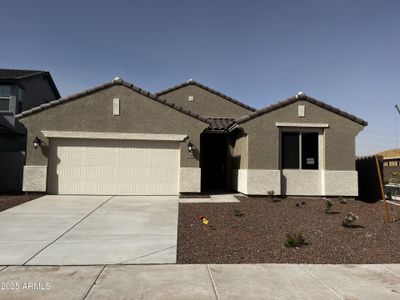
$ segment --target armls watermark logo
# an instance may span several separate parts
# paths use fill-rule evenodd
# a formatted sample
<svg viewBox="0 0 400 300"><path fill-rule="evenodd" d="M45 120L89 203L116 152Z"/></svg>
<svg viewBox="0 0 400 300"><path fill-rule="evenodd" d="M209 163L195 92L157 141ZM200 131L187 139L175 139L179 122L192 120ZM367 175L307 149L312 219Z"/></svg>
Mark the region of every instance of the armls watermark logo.
<svg viewBox="0 0 400 300"><path fill-rule="evenodd" d="M48 282L1 282L0 285L0 290L38 290L38 291L42 290L42 291L51 289L51 284Z"/></svg>

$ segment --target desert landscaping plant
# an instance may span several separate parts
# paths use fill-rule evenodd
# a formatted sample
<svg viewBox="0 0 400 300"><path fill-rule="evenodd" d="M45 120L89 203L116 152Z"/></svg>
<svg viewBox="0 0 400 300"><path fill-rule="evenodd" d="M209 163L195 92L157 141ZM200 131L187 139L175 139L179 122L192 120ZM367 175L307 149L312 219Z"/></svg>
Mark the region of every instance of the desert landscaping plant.
<svg viewBox="0 0 400 300"><path fill-rule="evenodd" d="M342 223L343 227L351 228L355 226L354 223L359 218L355 213L349 212L344 219Z"/></svg>
<svg viewBox="0 0 400 300"><path fill-rule="evenodd" d="M330 199L326 199L326 203L325 210L324 209L325 214L331 214L332 212L333 202L334 201Z"/></svg>
<svg viewBox="0 0 400 300"><path fill-rule="evenodd" d="M245 215L246 214L242 213L239 209L234 209L234 216L237 217L241 217Z"/></svg>
<svg viewBox="0 0 400 300"><path fill-rule="evenodd" d="M273 199L275 194L273 190L267 192L268 196L272 201Z"/></svg>
<svg viewBox="0 0 400 300"><path fill-rule="evenodd" d="M271 202L278 202L281 200L277 197L275 197L275 194L273 190L267 192L268 196L269 199L273 201Z"/></svg>
<svg viewBox="0 0 400 300"><path fill-rule="evenodd" d="M285 247L291 248L292 247L299 247L305 245L306 245L305 239L303 235L300 233L291 233L286 235L286 239L285 244L284 242Z"/></svg>

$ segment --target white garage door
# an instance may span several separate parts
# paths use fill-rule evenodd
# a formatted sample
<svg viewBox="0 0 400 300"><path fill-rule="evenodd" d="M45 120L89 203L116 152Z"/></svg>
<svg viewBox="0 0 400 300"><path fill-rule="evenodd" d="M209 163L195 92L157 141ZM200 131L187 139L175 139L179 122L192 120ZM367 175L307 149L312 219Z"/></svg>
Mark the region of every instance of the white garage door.
<svg viewBox="0 0 400 300"><path fill-rule="evenodd" d="M48 192L54 194L85 194L108 195L177 195L179 190L180 145L178 142L150 141L108 140L80 139L51 139L50 148L48 179Z"/></svg>

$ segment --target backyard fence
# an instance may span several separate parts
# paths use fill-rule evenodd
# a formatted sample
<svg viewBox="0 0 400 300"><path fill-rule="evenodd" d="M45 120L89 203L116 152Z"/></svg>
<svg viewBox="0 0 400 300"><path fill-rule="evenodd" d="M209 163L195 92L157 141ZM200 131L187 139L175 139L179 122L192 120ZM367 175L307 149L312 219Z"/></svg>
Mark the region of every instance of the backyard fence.
<svg viewBox="0 0 400 300"><path fill-rule="evenodd" d="M23 168L25 161L25 152L22 151L18 152L0 152L0 192L19 192L22 190Z"/></svg>
<svg viewBox="0 0 400 300"><path fill-rule="evenodd" d="M367 202L376 202L382 199L381 185L383 185L383 180L382 176L383 172L383 157L379 156L370 156L368 157L362 157L356 159L356 169L358 173L358 195L357 199Z"/></svg>

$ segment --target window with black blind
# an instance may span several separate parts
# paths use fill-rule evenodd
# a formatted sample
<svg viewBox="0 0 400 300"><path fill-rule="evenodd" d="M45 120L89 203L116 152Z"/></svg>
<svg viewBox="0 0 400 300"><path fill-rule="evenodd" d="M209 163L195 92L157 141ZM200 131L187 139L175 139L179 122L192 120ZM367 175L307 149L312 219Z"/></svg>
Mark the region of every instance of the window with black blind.
<svg viewBox="0 0 400 300"><path fill-rule="evenodd" d="M318 169L319 167L318 163L319 159L318 155L319 151L318 132L283 132L282 135L281 143L282 148L281 149L282 169Z"/></svg>
<svg viewBox="0 0 400 300"><path fill-rule="evenodd" d="M299 161L299 133L291 132L285 132L283 133L282 134L282 168L285 169L299 169L300 166Z"/></svg>

